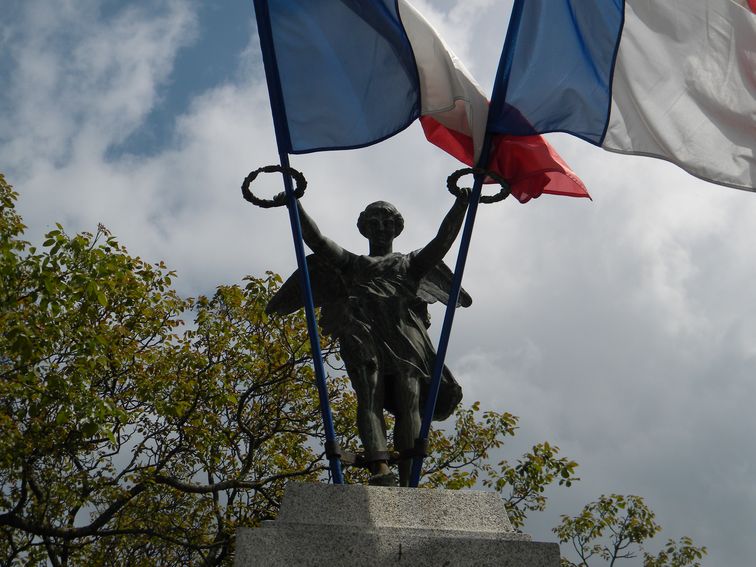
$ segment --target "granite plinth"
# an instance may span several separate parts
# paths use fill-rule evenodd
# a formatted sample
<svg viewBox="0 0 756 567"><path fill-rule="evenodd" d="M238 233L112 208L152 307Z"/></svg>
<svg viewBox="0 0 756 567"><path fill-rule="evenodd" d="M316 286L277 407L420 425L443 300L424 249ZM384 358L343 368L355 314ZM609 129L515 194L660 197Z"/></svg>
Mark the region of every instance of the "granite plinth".
<svg viewBox="0 0 756 567"><path fill-rule="evenodd" d="M256 529L240 528L237 533L235 567L311 566L400 565L424 566L559 567L559 549L556 543L533 542L528 535L514 531L507 517L503 501L493 492L461 491L292 483L287 486L278 519Z"/></svg>

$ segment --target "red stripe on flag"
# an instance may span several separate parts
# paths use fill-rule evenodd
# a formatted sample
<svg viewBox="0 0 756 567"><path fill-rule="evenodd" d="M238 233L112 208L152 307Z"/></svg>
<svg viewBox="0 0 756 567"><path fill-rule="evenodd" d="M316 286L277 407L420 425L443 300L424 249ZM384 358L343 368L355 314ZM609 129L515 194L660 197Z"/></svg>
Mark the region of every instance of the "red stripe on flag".
<svg viewBox="0 0 756 567"><path fill-rule="evenodd" d="M514 136L494 135L489 169L499 174L510 183L512 193L520 202L524 203L545 193L549 194L590 198L584 184L562 159L553 147L541 136ZM473 138L447 128L429 116L422 116L420 120L428 140L467 165L473 166Z"/></svg>
<svg viewBox="0 0 756 567"><path fill-rule="evenodd" d="M748 3L751 9L755 14L756 12L756 0L748 0Z"/></svg>

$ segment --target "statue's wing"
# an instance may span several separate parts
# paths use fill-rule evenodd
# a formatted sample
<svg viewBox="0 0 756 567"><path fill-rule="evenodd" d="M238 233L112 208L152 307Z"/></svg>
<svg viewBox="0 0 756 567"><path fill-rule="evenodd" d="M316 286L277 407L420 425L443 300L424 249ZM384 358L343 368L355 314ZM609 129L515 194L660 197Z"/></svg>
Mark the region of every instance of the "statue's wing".
<svg viewBox="0 0 756 567"><path fill-rule="evenodd" d="M420 283L417 295L421 300L427 303L434 303L438 300L447 305L452 284L453 274L449 267L443 262L440 262L424 276ZM457 303L457 307L467 307L471 305L472 299L470 295L462 288Z"/></svg>
<svg viewBox="0 0 756 567"><path fill-rule="evenodd" d="M347 296L341 272L314 254L310 254L306 258L315 307L326 307L332 304L345 300ZM300 284L300 274L298 268L284 283L271 299L266 307L266 313L270 314L287 315L292 313L304 306Z"/></svg>

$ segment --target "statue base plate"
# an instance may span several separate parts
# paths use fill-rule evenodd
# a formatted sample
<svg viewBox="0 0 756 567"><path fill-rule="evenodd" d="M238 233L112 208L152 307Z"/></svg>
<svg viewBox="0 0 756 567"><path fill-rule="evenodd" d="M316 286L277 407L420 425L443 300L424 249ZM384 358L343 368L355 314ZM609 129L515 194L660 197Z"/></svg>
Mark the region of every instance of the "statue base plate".
<svg viewBox="0 0 756 567"><path fill-rule="evenodd" d="M333 485L292 483L287 486L278 519L256 529L238 528L235 567L321 566L390 565L424 566L559 567L559 546L555 543L533 542L528 535L514 531L507 517L504 503L496 493L487 492L376 487L357 485Z"/></svg>

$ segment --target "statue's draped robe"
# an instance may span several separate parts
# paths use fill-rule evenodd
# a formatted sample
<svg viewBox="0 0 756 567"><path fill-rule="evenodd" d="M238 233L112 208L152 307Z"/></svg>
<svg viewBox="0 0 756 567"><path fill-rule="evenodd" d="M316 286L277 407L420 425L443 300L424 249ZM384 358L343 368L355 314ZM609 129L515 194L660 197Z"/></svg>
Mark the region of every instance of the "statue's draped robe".
<svg viewBox="0 0 756 567"><path fill-rule="evenodd" d="M387 410L396 414L397 404L391 397L391 381L396 380L420 380L420 402L422 411L430 384L436 352L426 330L429 325L427 304L436 300L447 301L451 273L445 265L440 264L419 280L409 268L416 252L409 254L394 253L379 257L350 254L348 261L340 267L330 265L315 255L308 256L308 260L316 303L321 307L321 328L339 340L342 355L348 370L356 365L376 364L386 388L384 403ZM441 387L433 419L442 420L450 416L462 398L461 388L448 369L444 367ZM267 308L268 312L289 313L301 305L298 282L299 274L295 273L276 294ZM469 305L471 300L465 292L459 300L462 305Z"/></svg>

